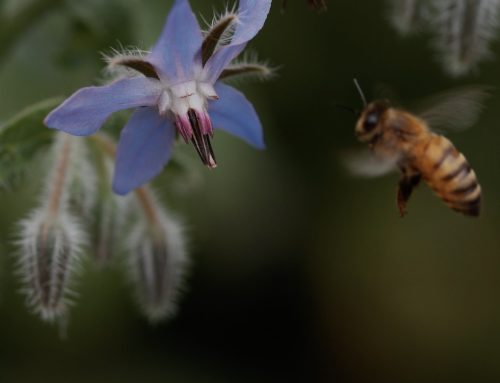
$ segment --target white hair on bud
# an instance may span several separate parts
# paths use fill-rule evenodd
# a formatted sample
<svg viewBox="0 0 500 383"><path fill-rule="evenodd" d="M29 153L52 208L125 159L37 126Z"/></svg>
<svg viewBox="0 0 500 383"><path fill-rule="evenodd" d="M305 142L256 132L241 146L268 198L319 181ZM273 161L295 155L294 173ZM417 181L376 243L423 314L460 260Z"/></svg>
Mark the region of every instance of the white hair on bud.
<svg viewBox="0 0 500 383"><path fill-rule="evenodd" d="M491 58L490 41L495 38L498 30L498 21L500 6L500 0L442 0L434 2L431 23L437 35L435 45L441 56L444 67L450 74L458 76L467 73L472 69L483 59Z"/></svg>
<svg viewBox="0 0 500 383"><path fill-rule="evenodd" d="M145 219L138 219L133 228L126 242L126 250L129 262L130 273L136 289L137 300L143 312L151 322L157 322L168 318L175 314L176 306L188 264L185 236L183 228L178 220L167 214L151 192L152 201L157 217L157 222L153 225Z"/></svg>
<svg viewBox="0 0 500 383"><path fill-rule="evenodd" d="M43 320L51 322L66 316L68 308L76 295L71 289L73 278L77 271L82 253L82 248L85 242L85 235L76 219L67 212L62 210L56 217L49 218L46 210L42 208L36 210L20 222L20 233L18 242L20 253L18 272L23 283L22 291L26 297L27 304L35 314L39 315Z"/></svg>
<svg viewBox="0 0 500 383"><path fill-rule="evenodd" d="M76 139L64 133L58 133L52 148L51 169L45 180L44 190L41 194L39 205L29 216L20 222L20 229L17 243L20 251L19 266L19 272L23 285L22 290L26 296L28 306L44 320L49 321L60 320L65 317L69 305L74 294L70 289L75 270L82 253L82 248L86 241L86 236L78 221L69 210L71 198L70 193L74 170L72 165L73 155L78 154L78 149L74 147Z"/></svg>

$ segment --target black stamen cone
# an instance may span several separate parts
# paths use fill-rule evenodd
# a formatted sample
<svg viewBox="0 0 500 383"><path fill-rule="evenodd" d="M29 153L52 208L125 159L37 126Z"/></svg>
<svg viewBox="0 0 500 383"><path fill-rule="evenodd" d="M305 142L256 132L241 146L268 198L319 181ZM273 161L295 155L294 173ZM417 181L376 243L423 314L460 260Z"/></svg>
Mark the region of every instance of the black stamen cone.
<svg viewBox="0 0 500 383"><path fill-rule="evenodd" d="M210 139L210 135L206 134L202 134L200 125L199 120L194 110L189 110L188 113L189 120L193 131L193 136L191 140L202 162L207 166L211 168L216 167L216 162L214 153L211 144Z"/></svg>

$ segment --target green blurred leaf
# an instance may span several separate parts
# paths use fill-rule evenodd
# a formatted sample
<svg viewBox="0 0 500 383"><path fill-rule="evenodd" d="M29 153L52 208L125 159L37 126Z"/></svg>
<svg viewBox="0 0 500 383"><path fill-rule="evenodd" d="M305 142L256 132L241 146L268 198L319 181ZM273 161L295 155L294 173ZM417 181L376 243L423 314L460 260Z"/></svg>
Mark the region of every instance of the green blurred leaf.
<svg viewBox="0 0 500 383"><path fill-rule="evenodd" d="M0 129L0 187L4 188L13 186L18 183L26 168L35 155L52 143L52 138L55 131L46 127L42 121L49 112L62 102L62 98L53 98L47 100L41 101L26 108L2 125Z"/></svg>
<svg viewBox="0 0 500 383"><path fill-rule="evenodd" d="M118 0L101 1L97 0L66 0L67 10L67 17L70 27L66 42L62 45L58 60L60 65L67 68L88 64L87 58L100 59L98 52L108 52L112 46L118 48L122 44L127 46L135 41L133 34L134 28L132 10L129 3Z"/></svg>

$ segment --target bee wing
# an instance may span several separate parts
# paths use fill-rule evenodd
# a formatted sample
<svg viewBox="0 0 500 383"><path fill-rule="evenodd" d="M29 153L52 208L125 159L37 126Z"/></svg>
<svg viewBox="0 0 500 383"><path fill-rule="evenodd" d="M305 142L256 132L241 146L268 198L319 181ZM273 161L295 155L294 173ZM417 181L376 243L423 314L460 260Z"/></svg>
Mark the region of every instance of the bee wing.
<svg viewBox="0 0 500 383"><path fill-rule="evenodd" d="M400 158L395 156L389 157L378 157L368 150L355 150L343 153L342 163L344 167L351 175L366 178L373 178L385 175L393 171L397 170L397 163Z"/></svg>
<svg viewBox="0 0 500 383"><path fill-rule="evenodd" d="M415 109L415 113L429 124L433 129L462 130L469 128L476 123L483 108L483 104L491 92L491 88L484 86L469 86L465 87L443 92L430 97L419 104Z"/></svg>

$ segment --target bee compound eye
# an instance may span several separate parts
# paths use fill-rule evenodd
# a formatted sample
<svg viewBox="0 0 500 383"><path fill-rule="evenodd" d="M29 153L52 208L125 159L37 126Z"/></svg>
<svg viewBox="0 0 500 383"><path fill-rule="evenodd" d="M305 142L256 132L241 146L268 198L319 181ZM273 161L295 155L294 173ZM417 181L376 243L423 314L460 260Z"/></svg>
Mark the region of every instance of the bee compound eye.
<svg viewBox="0 0 500 383"><path fill-rule="evenodd" d="M364 128L366 131L370 131L374 129L378 123L379 117L377 113L373 112L366 116L364 124Z"/></svg>

